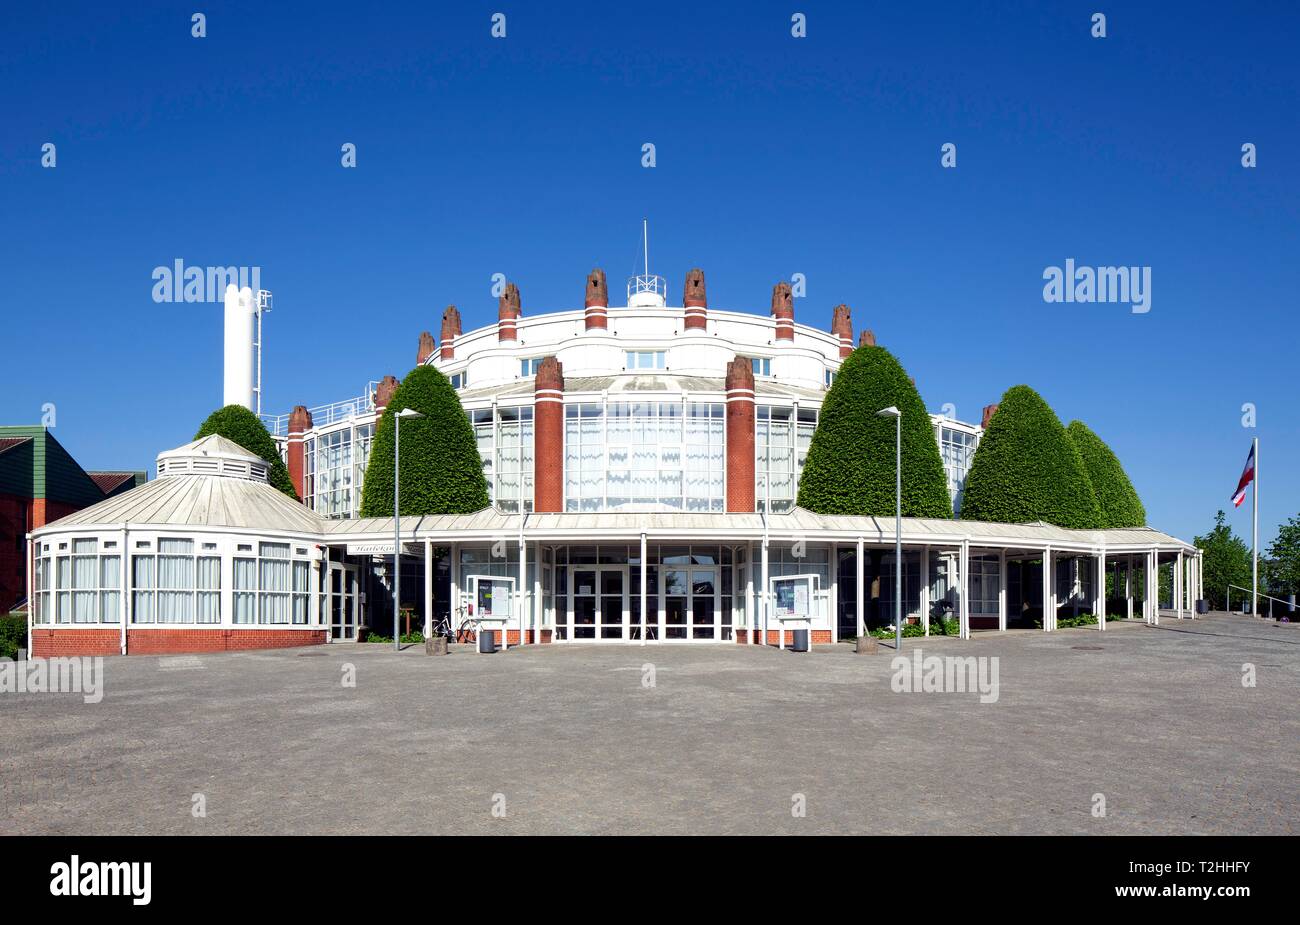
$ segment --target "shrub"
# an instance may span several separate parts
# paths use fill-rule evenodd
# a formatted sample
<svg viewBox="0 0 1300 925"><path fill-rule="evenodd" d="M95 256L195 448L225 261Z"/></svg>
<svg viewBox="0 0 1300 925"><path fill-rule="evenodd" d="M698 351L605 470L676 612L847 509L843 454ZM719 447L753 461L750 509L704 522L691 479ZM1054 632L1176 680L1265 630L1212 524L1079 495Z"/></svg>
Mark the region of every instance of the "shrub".
<svg viewBox="0 0 1300 925"><path fill-rule="evenodd" d="M1136 491L1119 460L1110 447L1082 422L1075 420L1068 426L1067 431L1082 459L1097 500L1102 519L1100 526L1108 528L1137 527L1146 525L1145 509Z"/></svg>
<svg viewBox="0 0 1300 925"><path fill-rule="evenodd" d="M270 465L268 480L271 485L296 500L300 500L273 438L259 418L251 411L239 405L227 405L215 411L203 422L195 436L195 440L216 434L232 441L251 453L267 461Z"/></svg>
<svg viewBox="0 0 1300 925"><path fill-rule="evenodd" d="M1042 521L1065 528L1092 529L1101 526L1102 514L1079 452L1050 406L1030 387L1018 384L1005 393L978 446L966 483L962 508L962 518L1007 523Z"/></svg>
<svg viewBox="0 0 1300 925"><path fill-rule="evenodd" d="M0 616L0 659L16 659L18 651L26 647L27 619L25 614L9 614Z"/></svg>
<svg viewBox="0 0 1300 925"><path fill-rule="evenodd" d="M407 407L425 414L425 418L404 420L401 425L401 515L406 516L430 514L468 514L484 509L490 503L473 429L449 380L434 367L422 365L412 370L395 391L378 423L364 480L361 516L391 516L393 511L395 428L394 415Z"/></svg>
<svg viewBox="0 0 1300 925"><path fill-rule="evenodd" d="M893 516L895 512L895 420L877 416L878 410L895 405L902 413L902 514L911 517L952 518L951 500L930 417L921 398L897 360L882 346L866 346L858 348L845 360L825 398L799 484L798 505L823 514Z"/></svg>

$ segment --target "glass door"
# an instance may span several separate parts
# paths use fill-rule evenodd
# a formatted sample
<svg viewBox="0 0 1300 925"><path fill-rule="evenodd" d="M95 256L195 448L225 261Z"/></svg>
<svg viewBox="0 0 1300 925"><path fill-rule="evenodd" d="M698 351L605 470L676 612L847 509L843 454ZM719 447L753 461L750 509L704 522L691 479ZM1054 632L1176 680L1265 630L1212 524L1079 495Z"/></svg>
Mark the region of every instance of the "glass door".
<svg viewBox="0 0 1300 925"><path fill-rule="evenodd" d="M663 639L668 640L715 640L721 638L719 630L719 612L717 596L717 567L686 566L681 568L666 568L662 570L662 592L664 604Z"/></svg>
<svg viewBox="0 0 1300 925"><path fill-rule="evenodd" d="M355 566L347 566L337 563L330 563L328 569L328 609L330 633L330 641L351 642L356 641L358 620L357 607L357 570Z"/></svg>
<svg viewBox="0 0 1300 925"><path fill-rule="evenodd" d="M599 572L600 586L599 612L600 616L600 639L605 640L621 640L625 638L626 619L624 570L620 568L603 569Z"/></svg>
<svg viewBox="0 0 1300 925"><path fill-rule="evenodd" d="M569 633L559 633L559 638L567 638L577 641L622 641L628 638L627 574L624 566L577 568L573 570L569 599Z"/></svg>

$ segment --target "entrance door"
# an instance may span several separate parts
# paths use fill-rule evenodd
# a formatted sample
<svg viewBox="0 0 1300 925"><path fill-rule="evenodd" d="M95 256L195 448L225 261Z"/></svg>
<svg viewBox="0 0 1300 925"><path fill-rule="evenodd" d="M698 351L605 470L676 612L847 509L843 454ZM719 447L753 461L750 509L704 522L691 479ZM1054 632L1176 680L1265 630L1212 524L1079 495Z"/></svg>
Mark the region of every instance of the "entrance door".
<svg viewBox="0 0 1300 925"><path fill-rule="evenodd" d="M358 621L358 572L357 567L330 562L327 582L330 641L356 642Z"/></svg>
<svg viewBox="0 0 1300 925"><path fill-rule="evenodd" d="M664 640L719 640L717 589L717 567L685 565L679 568L662 568L662 593L664 604Z"/></svg>
<svg viewBox="0 0 1300 925"><path fill-rule="evenodd" d="M570 639L577 641L622 641L627 639L627 571L625 566L597 566L589 568L577 568L573 570L570 590L569 613L571 625Z"/></svg>

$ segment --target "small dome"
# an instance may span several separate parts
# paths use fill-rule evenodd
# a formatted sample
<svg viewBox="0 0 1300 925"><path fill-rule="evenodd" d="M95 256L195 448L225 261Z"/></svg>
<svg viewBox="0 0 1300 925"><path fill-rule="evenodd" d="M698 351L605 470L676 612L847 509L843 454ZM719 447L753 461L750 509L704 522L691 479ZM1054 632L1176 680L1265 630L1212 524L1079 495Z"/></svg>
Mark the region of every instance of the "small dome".
<svg viewBox="0 0 1300 925"><path fill-rule="evenodd" d="M179 475L205 475L247 479L264 483L268 481L270 463L221 435L214 434L177 448L160 453L157 458L157 469L159 477Z"/></svg>

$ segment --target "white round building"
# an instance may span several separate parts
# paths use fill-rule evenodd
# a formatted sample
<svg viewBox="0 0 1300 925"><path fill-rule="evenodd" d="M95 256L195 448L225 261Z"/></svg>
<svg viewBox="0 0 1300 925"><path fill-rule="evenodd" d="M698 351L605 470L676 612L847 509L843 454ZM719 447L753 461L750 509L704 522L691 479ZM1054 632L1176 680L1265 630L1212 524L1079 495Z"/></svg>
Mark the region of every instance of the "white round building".
<svg viewBox="0 0 1300 925"><path fill-rule="evenodd" d="M427 332L419 337L418 363L434 365L452 381L475 433L492 504L476 514L402 518L402 605L424 631L495 629L507 643L792 643L803 629L815 644L861 634L864 623L893 612L894 518L822 516L796 507L799 478L826 391L855 344L849 307L834 307L828 332L796 321L791 286L777 283L767 315L709 309L704 273L687 273L681 306L668 306L664 279L647 274L629 279L625 306L611 306L604 272L588 274L583 309L527 316L513 283L500 294L497 324L465 333L456 307L444 311L439 343ZM366 627L392 632L393 519L359 517L362 482L375 428L398 383L387 376L355 398L267 418L304 505L290 503L254 473L200 472L196 445L160 457L159 480L33 533L36 653L75 651L94 635L96 651L175 651L352 640ZM1003 629L1034 610L1049 631L1060 611L1102 613L1106 568L1124 566L1126 576L1172 567L1179 613L1197 594L1196 548L1150 528L1087 531L1032 524L905 518L902 523L904 612L920 625L951 614L965 635L973 629ZM189 459L187 475L209 486L185 488L197 500L231 493L221 478L258 483L233 515L194 514L198 505L154 505L174 478L172 458ZM932 415L933 427L956 510L982 426ZM1119 607L1156 620L1156 602L1134 599L1131 579ZM302 515L289 524L285 503ZM866 587L864 561L877 581Z"/></svg>

